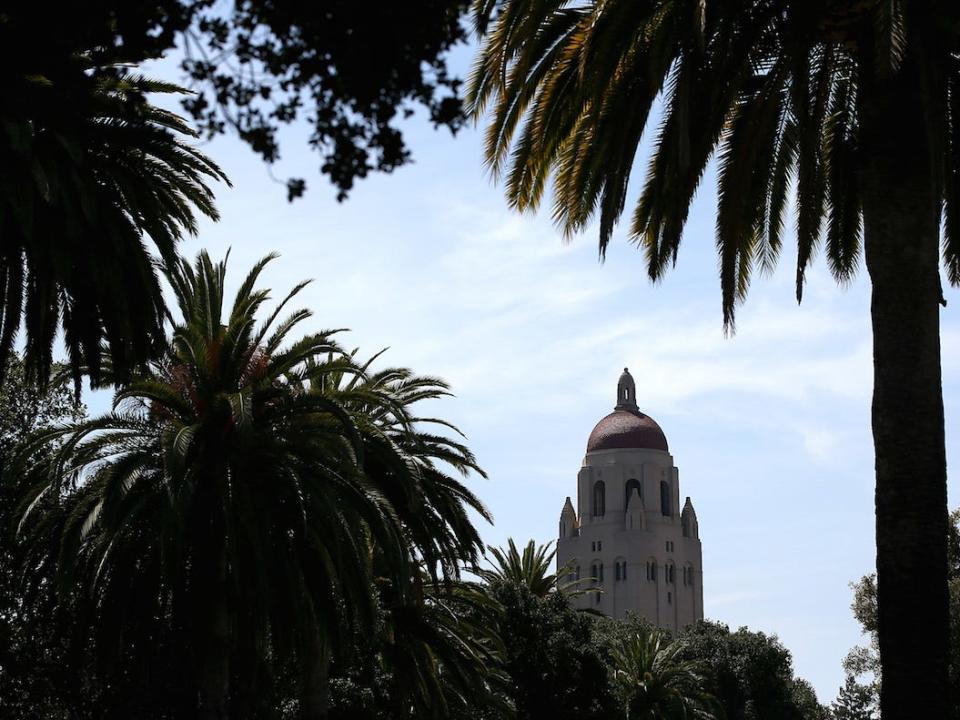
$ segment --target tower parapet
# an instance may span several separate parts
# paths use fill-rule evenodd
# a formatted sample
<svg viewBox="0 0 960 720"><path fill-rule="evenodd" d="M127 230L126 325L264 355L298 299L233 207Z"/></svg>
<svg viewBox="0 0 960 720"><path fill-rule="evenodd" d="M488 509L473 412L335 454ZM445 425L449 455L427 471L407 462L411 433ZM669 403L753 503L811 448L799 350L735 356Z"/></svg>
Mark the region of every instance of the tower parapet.
<svg viewBox="0 0 960 720"><path fill-rule="evenodd" d="M699 539L699 528L696 514L690 497L687 495L681 515L681 526L684 537Z"/></svg>
<svg viewBox="0 0 960 720"><path fill-rule="evenodd" d="M562 509L560 519L559 538L575 537L579 536L580 531L578 519L570 498L568 495Z"/></svg>

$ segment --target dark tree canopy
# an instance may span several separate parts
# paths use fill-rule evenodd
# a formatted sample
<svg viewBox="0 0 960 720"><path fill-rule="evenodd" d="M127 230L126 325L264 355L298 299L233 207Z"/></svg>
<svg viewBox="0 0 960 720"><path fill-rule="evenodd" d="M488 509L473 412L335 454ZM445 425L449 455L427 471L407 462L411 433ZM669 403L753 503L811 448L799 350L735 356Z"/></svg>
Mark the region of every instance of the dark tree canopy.
<svg viewBox="0 0 960 720"><path fill-rule="evenodd" d="M55 604L50 582L44 583L43 591L28 599L22 594L19 552L15 543L15 512L18 478L9 467L18 447L32 432L63 422L78 420L85 414L85 408L63 384L51 384L44 391L29 381L23 363L15 354L8 361L5 371L6 381L0 388L0 707L5 720L26 720L37 717L62 718L66 712L65 696L67 689L76 686L64 666L66 646L64 627L57 625L51 609Z"/></svg>
<svg viewBox="0 0 960 720"><path fill-rule="evenodd" d="M824 716L824 710L818 703L808 683L794 676L791 654L775 637L741 628L734 632L720 623L702 621L682 632L680 637L685 643L685 653L687 657L701 661L711 668L714 683L713 692L723 709L726 720L763 720L767 718L780 718L784 720L818 720Z"/></svg>
<svg viewBox="0 0 960 720"><path fill-rule="evenodd" d="M266 3L239 0L231 4L231 12L222 12L222 4L206 0L191 5L193 22L186 34L184 67L199 94L185 105L209 136L233 130L270 164L280 158L277 127L297 119L306 119L311 128L309 145L321 155L321 172L329 176L342 200L357 178L363 178L371 171L390 171L410 160L410 154L400 131L391 122L398 116L409 116L417 104L427 109L432 123L456 131L462 123L461 105L457 95L460 81L448 73L445 51L466 38L459 19L470 4L465 0L418 0L402 3L361 3L350 0L329 0L306 4L289 0ZM292 199L304 191L303 179L288 180L288 196Z"/></svg>
<svg viewBox="0 0 960 720"><path fill-rule="evenodd" d="M460 20L469 7L469 0L414 0L403 3L362 3L349 0L323 0L311 3L278 0L274 2L193 0L95 0L58 8L58 21L50 24L45 4L17 2L3 12L10 36L30 45L28 57L58 59L78 51L109 51L111 55L136 64L180 46L186 54L181 66L195 95L184 104L207 137L233 131L269 164L281 157L277 130L293 121L304 120L310 125L309 147L320 155L320 169L336 187L341 200L357 180L372 171L389 172L410 160L410 152L394 121L424 107L433 123L455 132L463 122L459 93L460 81L447 68L447 51L467 38ZM306 189L303 178L288 179L288 198L298 197Z"/></svg>
<svg viewBox="0 0 960 720"><path fill-rule="evenodd" d="M174 261L181 236L196 233L199 215L217 219L210 185L225 178L217 166L190 144L195 134L182 118L150 104L150 95L179 91L175 86L146 79L128 67L129 49L104 45L103 33L70 14L49 25L20 4L0 14L0 83L5 93L0 108L0 324L0 381L4 362L21 334L26 371L44 379L51 369L55 339L62 339L77 387L84 372L95 382L102 380L101 347L108 346L110 366L119 374L147 360L161 341L164 304L156 263ZM76 19L76 38L68 35Z"/></svg>

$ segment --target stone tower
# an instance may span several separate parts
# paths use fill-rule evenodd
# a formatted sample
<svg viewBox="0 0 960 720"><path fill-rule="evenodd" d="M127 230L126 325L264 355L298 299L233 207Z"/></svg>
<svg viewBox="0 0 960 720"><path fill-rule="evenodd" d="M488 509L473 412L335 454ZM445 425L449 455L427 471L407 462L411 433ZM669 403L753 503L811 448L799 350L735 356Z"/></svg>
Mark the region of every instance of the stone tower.
<svg viewBox="0 0 960 720"><path fill-rule="evenodd" d="M618 380L616 409L596 424L588 439L587 450L577 481L577 510L568 496L560 516L557 559L559 568L571 564L570 578L583 580L580 587L601 589L572 598L577 607L592 608L617 619L633 611L658 626L676 631L703 617L702 558L696 514L689 497L680 505L679 475L660 426L637 408L635 382L626 367Z"/></svg>

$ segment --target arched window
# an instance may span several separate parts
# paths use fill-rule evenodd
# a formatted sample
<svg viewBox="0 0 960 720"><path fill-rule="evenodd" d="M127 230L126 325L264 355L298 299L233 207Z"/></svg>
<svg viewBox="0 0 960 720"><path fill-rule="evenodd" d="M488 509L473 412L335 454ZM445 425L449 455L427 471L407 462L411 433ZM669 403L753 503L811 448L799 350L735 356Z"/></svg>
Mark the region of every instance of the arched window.
<svg viewBox="0 0 960 720"><path fill-rule="evenodd" d="M594 484L593 491L593 517L601 517L605 515L605 483L602 481L598 481Z"/></svg>
<svg viewBox="0 0 960 720"><path fill-rule="evenodd" d="M642 493L640 482L636 479L629 479L625 485L624 506L626 510L630 498L632 495L635 488L638 494Z"/></svg>
<svg viewBox="0 0 960 720"><path fill-rule="evenodd" d="M615 581L620 581L621 577L620 572L620 563L616 561L615 566Z"/></svg>
<svg viewBox="0 0 960 720"><path fill-rule="evenodd" d="M660 498L662 515L667 516L672 516L671 508L670 487L668 481L660 481Z"/></svg>
<svg viewBox="0 0 960 720"><path fill-rule="evenodd" d="M623 561L621 565L621 577L622 581L627 579L627 565L626 561Z"/></svg>

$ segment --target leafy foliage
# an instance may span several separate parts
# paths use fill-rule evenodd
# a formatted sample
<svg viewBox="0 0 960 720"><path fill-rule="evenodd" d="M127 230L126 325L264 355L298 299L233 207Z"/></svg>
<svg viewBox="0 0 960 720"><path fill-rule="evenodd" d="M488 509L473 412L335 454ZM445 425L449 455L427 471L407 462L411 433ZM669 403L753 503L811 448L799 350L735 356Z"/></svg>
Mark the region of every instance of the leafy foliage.
<svg viewBox="0 0 960 720"><path fill-rule="evenodd" d="M15 509L19 477L11 468L11 462L20 443L26 441L33 432L63 422L80 420L86 410L63 384L51 384L43 390L27 379L22 362L14 355L8 360L5 383L0 388L0 707L4 707L4 717L14 720L26 720L38 717L52 718L64 715L68 697L75 684L63 667L67 652L63 627L51 611L55 600L48 590L29 602L21 592L20 554L14 540Z"/></svg>
<svg viewBox="0 0 960 720"><path fill-rule="evenodd" d="M0 256L0 363L9 356L21 327L26 331L23 345L26 370L33 377L46 379L51 367L53 342L60 328L77 387L82 372L101 379L101 345L106 343L113 372L127 371L147 360L162 342L164 304L151 245L164 263L175 262L177 241L186 233L196 233L198 213L217 219L209 182L227 179L214 163L185 141L196 135L180 117L149 104L149 94L178 92L178 88L130 73L111 56L95 59L90 52L43 57L34 49L0 69L6 95L0 115ZM20 30L15 13L0 16L0 44Z"/></svg>
<svg viewBox="0 0 960 720"><path fill-rule="evenodd" d="M640 630L629 634L613 651L613 675L627 720L717 720L720 716L716 701L706 689L708 676L703 663L682 658L682 642L670 642L666 634L657 630Z"/></svg>
<svg viewBox="0 0 960 720"><path fill-rule="evenodd" d="M309 146L321 155L321 170L338 189L338 198L343 200L355 181L373 171L390 171L410 161L410 153L393 120L411 115L418 104L425 109L434 125L457 131L464 120L458 95L460 80L448 73L446 52L467 37L459 19L468 9L469 0L421 0L411 3L361 3L332 0L307 5L295 2L266 3L236 0L227 9L209 0L183 4L191 8L193 23L185 34L186 58L182 64L199 94L184 104L209 136L232 130L269 164L280 158L279 126L305 118L310 124ZM303 178L287 179L288 199L300 196L306 187Z"/></svg>
<svg viewBox="0 0 960 720"><path fill-rule="evenodd" d="M306 283L297 286L257 323L270 292L255 286L268 257L256 264L241 284L231 308L224 314L226 266L201 253L194 266L182 261L168 273L182 318L173 325L168 351L145 372L118 388L113 413L39 434L25 452L60 445L48 460L29 470L35 484L23 500L23 525L31 546L28 568L55 560L63 588L82 587L93 650L103 677L114 687L142 687L154 668L178 690L170 699L185 706L196 696L208 715L271 701L255 692L292 667L300 683L299 704L308 717L327 705L327 675L330 658L348 650L353 633L377 624L375 580L388 584L397 607L422 603L421 565L432 578L455 578L461 564L475 562L482 546L465 507L487 517L483 506L448 469L462 475L481 472L466 446L428 428L446 423L416 417L412 406L447 393L443 383L399 368L370 373L339 348L329 331L290 340L292 331L311 314L299 309L282 318L280 314ZM59 497L67 477L82 476L79 488L51 511L38 512L45 499ZM172 674L160 670L179 656ZM110 704L122 715L122 698Z"/></svg>
<svg viewBox="0 0 960 720"><path fill-rule="evenodd" d="M844 685L840 689L837 698L831 705L831 720L877 720L879 716L877 708L877 699L876 692L869 686L858 683L853 676L847 675Z"/></svg>
<svg viewBox="0 0 960 720"><path fill-rule="evenodd" d="M699 661L711 669L712 693L721 707L726 720L761 720L772 717L801 720L820 720L822 709L815 701L811 702L809 686L794 677L790 653L775 637L741 628L732 633L726 625L702 621L685 630L679 637L684 643L681 657Z"/></svg>
<svg viewBox="0 0 960 720"><path fill-rule="evenodd" d="M402 718L443 718L485 713L492 717L509 716L509 703L506 697L507 678L502 667L502 644L499 634L502 608L481 585L459 580L450 582L425 582L425 603L391 608L385 595L379 632L373 636L358 634L355 640L357 651L343 662L333 664L331 720L398 720Z"/></svg>
<svg viewBox="0 0 960 720"><path fill-rule="evenodd" d="M618 706L608 668L608 654L597 642L595 616L575 610L563 593L553 592L541 598L534 594L523 584L503 582L490 585L490 591L505 609L499 632L506 647L505 667L510 679L510 695L518 720L534 720L540 718L553 718L557 720L604 720L617 716Z"/></svg>
<svg viewBox="0 0 960 720"><path fill-rule="evenodd" d="M571 569L571 564L552 572L556 550L551 548L552 542L539 546L531 539L526 545L522 554L518 550L513 539L509 537L507 550L489 546L488 551L493 557L493 564L491 568L478 570L478 574L487 584L494 587L504 584L524 588L538 598L545 598L548 594L560 590L569 595L575 592L579 582L565 579Z"/></svg>
<svg viewBox="0 0 960 720"><path fill-rule="evenodd" d="M320 155L320 171L329 177L342 200L357 180L375 171L388 172L410 161L410 152L396 122L422 108L435 126L457 131L463 122L458 79L448 69L448 52L467 38L461 21L470 0L418 0L406 3L363 3L326 0L315 3L194 0L98 0L62 10L54 24L41 4L22 2L8 3L0 26L1 56L14 64L23 59L16 50L27 49L32 57L59 61L64 57L110 49L119 62L139 63L165 54L179 46L185 52L180 65L195 94L183 103L207 137L229 132L235 134L270 165L281 157L280 134L283 127L294 122L309 122L308 146ZM301 196L307 184L303 177L286 180L288 198Z"/></svg>
<svg viewBox="0 0 960 720"><path fill-rule="evenodd" d="M644 182L630 220L629 237L646 251L648 275L657 281L675 260L690 206L711 157L718 161L717 244L725 325L733 327L736 305L744 299L754 270L770 270L780 256L788 193L795 187L798 252L796 291L801 298L805 275L819 248L823 229L829 267L840 283L848 281L857 268L862 251L861 182L858 156L861 78L873 73L888 74L899 66L910 38L915 49L947 75L928 95L936 155L950 160L940 170L946 221L944 259L951 282L960 282L958 172L956 161L958 63L957 7L949 2L929 2L923 11L907 15L904 2L833 3L757 0L743 3L612 0L579 3L479 0L475 4L475 27L483 42L468 89L468 109L476 119L487 115L486 160L494 176L503 178L509 203L519 211L539 208L548 187L553 187L553 217L567 235L583 231L596 217L602 256L624 211L638 148L648 126L655 100L663 93L664 116L657 130Z"/></svg>

